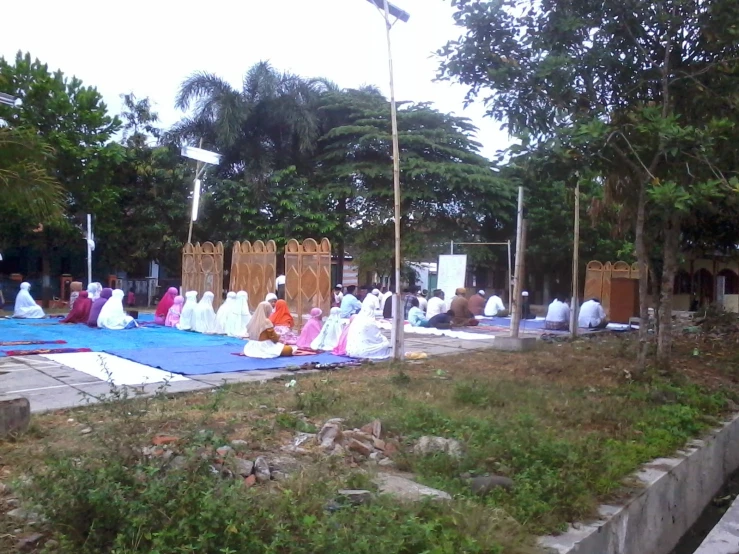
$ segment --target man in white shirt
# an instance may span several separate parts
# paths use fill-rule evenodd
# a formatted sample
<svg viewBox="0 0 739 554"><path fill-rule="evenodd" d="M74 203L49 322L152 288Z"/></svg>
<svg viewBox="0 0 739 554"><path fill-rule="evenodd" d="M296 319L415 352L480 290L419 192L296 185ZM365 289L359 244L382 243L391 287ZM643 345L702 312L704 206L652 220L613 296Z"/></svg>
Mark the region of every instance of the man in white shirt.
<svg viewBox="0 0 739 554"><path fill-rule="evenodd" d="M492 296L488 299L483 312L484 316L489 317L506 317L508 313L502 300L499 295L501 291L495 291Z"/></svg>
<svg viewBox="0 0 739 554"><path fill-rule="evenodd" d="M428 306L428 302L426 298L427 294L428 296L428 291L426 290L422 291L420 289L417 294L417 296L419 303L419 308L425 313L427 310Z"/></svg>
<svg viewBox="0 0 739 554"><path fill-rule="evenodd" d="M556 297L549 306L545 320L545 329L550 330L558 330L565 331L569 330L570 308L564 301L564 297Z"/></svg>
<svg viewBox="0 0 739 554"><path fill-rule="evenodd" d="M340 307L343 297L343 284L338 284L334 287L332 307Z"/></svg>
<svg viewBox="0 0 739 554"><path fill-rule="evenodd" d="M601 305L599 299L594 298L583 303L580 309L578 324L580 328L600 329L604 329L608 323L605 311Z"/></svg>
<svg viewBox="0 0 739 554"><path fill-rule="evenodd" d="M279 275L276 279L275 284L275 288L278 298L283 299L285 298L285 293L286 275Z"/></svg>
<svg viewBox="0 0 739 554"><path fill-rule="evenodd" d="M444 300L444 292L439 289L435 289L433 293L433 297L428 300L426 314L427 320L437 315L442 313L446 313L447 309L446 304Z"/></svg>

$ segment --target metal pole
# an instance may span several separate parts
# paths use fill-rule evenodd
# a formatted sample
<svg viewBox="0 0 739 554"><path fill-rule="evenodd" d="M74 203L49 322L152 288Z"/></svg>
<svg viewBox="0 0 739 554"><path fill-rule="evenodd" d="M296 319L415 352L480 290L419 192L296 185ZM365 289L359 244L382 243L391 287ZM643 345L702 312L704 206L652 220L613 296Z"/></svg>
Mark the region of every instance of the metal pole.
<svg viewBox="0 0 739 554"><path fill-rule="evenodd" d="M578 177L578 179L575 190L574 238L573 246L572 285L572 293L570 323L570 336L574 339L577 335L578 326L579 290L579 246L580 224L580 181Z"/></svg>
<svg viewBox="0 0 739 554"><path fill-rule="evenodd" d="M517 232L516 251L513 296L511 299L511 311L512 315L510 336L514 338L518 338L521 313L520 306L522 279L521 271L523 254L523 220L524 192L523 187L519 187L518 196L517 223Z"/></svg>
<svg viewBox="0 0 739 554"><path fill-rule="evenodd" d="M92 247L90 241L92 238L92 233L91 214L87 214L87 260L88 286L92 281Z"/></svg>
<svg viewBox="0 0 739 554"><path fill-rule="evenodd" d="M396 290L395 306L393 322L393 359L397 361L404 359L403 344L403 334L404 316L402 304L400 279L401 269L401 245L400 241L401 225L400 196L400 157L398 139L397 113L394 89L394 79L390 32L391 28L389 8L387 0L384 0L384 10L386 29L390 83L391 120L392 132L393 166L394 199L395 233L395 268Z"/></svg>
<svg viewBox="0 0 739 554"><path fill-rule="evenodd" d="M454 255L454 241L451 241L451 249L450 254L453 255Z"/></svg>
<svg viewBox="0 0 739 554"><path fill-rule="evenodd" d="M510 239L507 241L508 261L508 273L507 278L508 280L507 289L509 293L508 302L509 300L509 307L513 296L512 266L511 243Z"/></svg>

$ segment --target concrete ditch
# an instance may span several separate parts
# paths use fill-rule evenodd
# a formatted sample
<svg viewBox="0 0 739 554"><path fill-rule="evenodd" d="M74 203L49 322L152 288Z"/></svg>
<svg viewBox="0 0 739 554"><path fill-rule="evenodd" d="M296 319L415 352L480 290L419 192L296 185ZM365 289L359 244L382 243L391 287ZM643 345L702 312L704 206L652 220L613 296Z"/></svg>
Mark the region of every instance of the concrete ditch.
<svg viewBox="0 0 739 554"><path fill-rule="evenodd" d="M734 501L729 509L700 545L694 552L694 554L735 554L739 553L739 496Z"/></svg>
<svg viewBox="0 0 739 554"><path fill-rule="evenodd" d="M645 487L623 505L602 505L599 510L601 519L596 522L572 526L561 535L542 537L539 542L546 552L553 554L669 554L700 516L706 506L727 480L739 467L739 415L735 415L731 420L706 435L703 439L692 441L687 448L678 452L676 457L655 459L634 475Z"/></svg>

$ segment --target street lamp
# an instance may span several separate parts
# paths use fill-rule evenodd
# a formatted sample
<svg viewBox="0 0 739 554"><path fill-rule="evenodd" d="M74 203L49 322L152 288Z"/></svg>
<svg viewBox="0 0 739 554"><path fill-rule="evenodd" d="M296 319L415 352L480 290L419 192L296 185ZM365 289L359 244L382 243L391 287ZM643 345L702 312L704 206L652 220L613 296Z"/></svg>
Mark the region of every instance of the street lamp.
<svg viewBox="0 0 739 554"><path fill-rule="evenodd" d="M19 98L9 94L0 92L0 104L12 107L20 107L22 104L22 100Z"/></svg>
<svg viewBox="0 0 739 554"><path fill-rule="evenodd" d="M198 215L201 187L201 182L200 178L205 169L207 164L218 165L221 160L221 155L204 149L190 146L183 146L181 150L181 155L190 159L197 160L196 171L194 182L193 203L191 216L189 225L188 238L187 242L191 244L193 226L193 222L197 220ZM199 145L202 146L202 138Z"/></svg>
<svg viewBox="0 0 739 554"><path fill-rule="evenodd" d="M394 23L400 21L407 22L410 17L408 13L385 0L367 0L381 11L385 19L390 85L393 165L394 199L395 231L395 273L396 293L394 301L392 341L393 345L393 359L397 361L402 360L404 356L403 349L403 336L404 318L401 294L400 279L401 270L400 225L401 218L400 207L400 176L397 113L394 89L394 79L390 32ZM396 20L391 22L391 16Z"/></svg>

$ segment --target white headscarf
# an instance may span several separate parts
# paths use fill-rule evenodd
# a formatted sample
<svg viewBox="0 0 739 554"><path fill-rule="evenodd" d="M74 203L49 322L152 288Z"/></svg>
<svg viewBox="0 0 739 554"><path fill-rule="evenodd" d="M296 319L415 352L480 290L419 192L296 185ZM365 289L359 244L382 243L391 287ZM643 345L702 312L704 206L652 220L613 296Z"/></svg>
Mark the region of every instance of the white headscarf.
<svg viewBox="0 0 739 554"><path fill-rule="evenodd" d="M273 325L269 318L272 313L273 309L267 300L258 305L247 327L247 330L250 341L258 341L261 334L265 330L273 327Z"/></svg>
<svg viewBox="0 0 739 554"><path fill-rule="evenodd" d="M314 350L327 351L333 350L338 344L344 326L343 326L340 315L340 308L335 307L330 309L330 313L319 334L311 343L310 348Z"/></svg>
<svg viewBox="0 0 739 554"><path fill-rule="evenodd" d="M348 356L357 358L370 359L381 359L389 357L391 350L389 341L383 336L376 322L374 313L368 306L364 306L360 312L355 318L348 331L346 346L346 352Z"/></svg>
<svg viewBox="0 0 739 554"><path fill-rule="evenodd" d="M278 298L276 294L272 293L268 293L266 296L265 301L267 302L276 301Z"/></svg>
<svg viewBox="0 0 739 554"><path fill-rule="evenodd" d="M185 295L185 301L180 316L180 320L177 326L178 329L183 330L191 330L193 326L193 321L194 311L197 305L197 291L188 291Z"/></svg>
<svg viewBox="0 0 739 554"><path fill-rule="evenodd" d="M90 285L95 287L94 288L92 292L92 299L95 300L99 298L103 288L101 283L99 282L94 282Z"/></svg>
<svg viewBox="0 0 739 554"><path fill-rule="evenodd" d="M251 318L248 306L248 294L244 291L239 291L236 295L235 302L226 320L225 331L228 336L241 338L247 336L247 332L246 328Z"/></svg>
<svg viewBox="0 0 739 554"><path fill-rule="evenodd" d="M206 291L201 299L195 307L192 318L192 330L201 333L209 334L216 332L216 314L213 307L214 294L210 291Z"/></svg>
<svg viewBox="0 0 739 554"><path fill-rule="evenodd" d="M97 284L95 283L89 283L86 290L87 290L88 294L88 298L93 299L98 289L97 288Z"/></svg>
<svg viewBox="0 0 739 554"><path fill-rule="evenodd" d="M362 302L362 307L367 307L372 310L372 314L373 318L376 310L380 309L379 298L379 290L376 289L366 295Z"/></svg>
<svg viewBox="0 0 739 554"><path fill-rule="evenodd" d="M34 319L40 319L45 317L45 314L43 310L34 300L29 291L31 286L28 282L23 282L20 286L20 290L16 298L13 318Z"/></svg>
<svg viewBox="0 0 739 554"><path fill-rule="evenodd" d="M228 292L225 302L220 306L216 315L215 334L226 334L226 328L228 317L233 311L236 304L236 292Z"/></svg>
<svg viewBox="0 0 739 554"><path fill-rule="evenodd" d="M97 320L97 326L100 328L114 330L120 330L128 328L131 326L137 326L133 318L127 315L124 310L123 305L124 292L118 288L112 291L112 295L103 306Z"/></svg>

